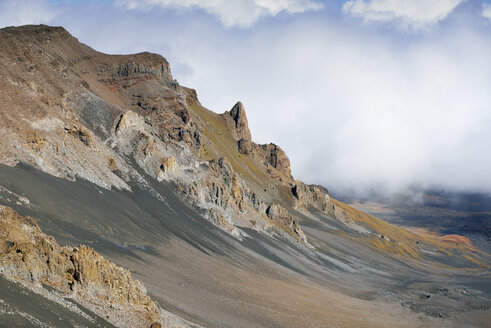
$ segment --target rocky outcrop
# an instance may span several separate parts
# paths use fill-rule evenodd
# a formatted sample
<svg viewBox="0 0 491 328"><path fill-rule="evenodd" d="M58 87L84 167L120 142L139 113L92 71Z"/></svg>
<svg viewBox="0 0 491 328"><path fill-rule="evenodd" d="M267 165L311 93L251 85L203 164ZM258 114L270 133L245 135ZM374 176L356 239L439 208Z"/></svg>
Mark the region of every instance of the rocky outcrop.
<svg viewBox="0 0 491 328"><path fill-rule="evenodd" d="M251 154L252 152L252 145L251 141L243 138L242 140L241 138L238 142L237 148L239 153L247 156Z"/></svg>
<svg viewBox="0 0 491 328"><path fill-rule="evenodd" d="M259 145L262 149L264 155L262 159L264 164L267 166L273 167L274 169L288 180L293 180L291 173L290 164L289 159L284 151L278 146L272 143L264 145Z"/></svg>
<svg viewBox="0 0 491 328"><path fill-rule="evenodd" d="M115 131L115 133L120 134L123 130L143 126L144 120L138 115L132 111L126 111L126 112L120 115L119 119L116 124Z"/></svg>
<svg viewBox="0 0 491 328"><path fill-rule="evenodd" d="M273 204L266 209L266 213L269 218L278 224L286 228L295 235L295 237L302 241L302 242L307 243L307 239L305 235L301 229L298 223L293 217L287 210L287 209L282 206L278 204Z"/></svg>
<svg viewBox="0 0 491 328"><path fill-rule="evenodd" d="M326 188L314 185L308 185L300 181L296 181L292 189L292 193L294 201L294 205L296 209L307 211L314 209L319 211L323 213L333 215L334 213L334 206L330 200L330 196Z"/></svg>
<svg viewBox="0 0 491 328"><path fill-rule="evenodd" d="M102 76L108 75L116 79L126 78L129 79L146 75L152 75L165 82L171 82L175 80L172 77L169 64L165 58L160 55L146 52L145 52L129 56L122 62L121 62L116 65L106 64L102 64L97 67L98 74Z"/></svg>
<svg viewBox="0 0 491 328"><path fill-rule="evenodd" d="M39 283L52 287L76 300L116 325L122 327L148 327L155 322L160 322L164 320L157 304L150 299L142 283L131 278L130 272L105 259L91 248L87 246L71 247L60 247L53 238L44 234L32 218L21 217L10 208L0 205L0 272L8 277L26 282Z"/></svg>
<svg viewBox="0 0 491 328"><path fill-rule="evenodd" d="M236 140L242 140L251 142L251 137L248 125L248 123L245 111L243 104L239 100L233 107L230 111L226 113L232 118L233 122L233 128L232 133Z"/></svg>
<svg viewBox="0 0 491 328"><path fill-rule="evenodd" d="M237 144L237 149L238 153L247 156L252 154L253 145L251 140L251 136L244 106L240 101L234 105L230 111L224 113L223 115L227 120L228 125L231 132L232 137L236 140Z"/></svg>
<svg viewBox="0 0 491 328"><path fill-rule="evenodd" d="M82 127L73 126L70 128L65 128L65 130L68 134L81 141L84 145L89 146L90 146L92 141L91 138L90 134L86 129Z"/></svg>
<svg viewBox="0 0 491 328"><path fill-rule="evenodd" d="M170 174L176 174L179 168L176 161L175 157L171 156L169 157L164 157L162 158L160 168L163 173Z"/></svg>

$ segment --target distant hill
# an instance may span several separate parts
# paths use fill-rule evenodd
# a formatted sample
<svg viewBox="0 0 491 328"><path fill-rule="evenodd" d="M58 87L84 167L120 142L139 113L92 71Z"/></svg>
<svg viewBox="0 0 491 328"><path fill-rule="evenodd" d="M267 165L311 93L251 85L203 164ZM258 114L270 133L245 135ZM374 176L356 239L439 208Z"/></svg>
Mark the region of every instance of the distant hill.
<svg viewBox="0 0 491 328"><path fill-rule="evenodd" d="M357 208L399 226L414 228L424 228L442 235L456 234L468 237L475 245L489 253L491 249L491 196L483 193L453 192L438 190L416 190L410 193L389 197L374 195L361 199L355 199L347 197L343 199ZM413 197L416 193L418 197Z"/></svg>

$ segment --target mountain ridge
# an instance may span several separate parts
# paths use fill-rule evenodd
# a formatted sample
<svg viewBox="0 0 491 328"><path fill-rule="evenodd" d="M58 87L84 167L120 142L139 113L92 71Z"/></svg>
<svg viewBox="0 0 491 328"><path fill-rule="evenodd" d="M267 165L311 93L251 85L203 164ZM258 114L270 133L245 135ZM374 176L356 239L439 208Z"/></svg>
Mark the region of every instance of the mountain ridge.
<svg viewBox="0 0 491 328"><path fill-rule="evenodd" d="M136 274L146 285L154 301L172 309L187 320L210 326L244 326L243 315L260 326L324 326L328 321L325 299L331 299L333 287L360 297L382 293L381 288L394 288L398 292L387 296L418 313L452 315L460 310L446 306L414 300L406 278L415 272L430 286L437 284L433 279L460 268L466 272L488 272L489 255L472 247L417 234L391 225L334 199L324 187L306 184L292 178L288 156L275 144L257 144L252 141L244 105L239 101L228 111L219 115L202 106L195 90L181 86L172 76L169 64L164 57L146 52L130 55L106 55L85 46L61 27L25 26L0 30L0 171L0 203L14 208L20 213L36 216L41 227L64 244L82 243L92 245L99 252L120 265L137 267ZM229 276L236 276L254 286L276 285L291 291L273 290L268 295L257 289L246 290ZM372 319L372 327L395 324L384 314ZM291 308L298 299L314 308L307 317L305 307ZM239 297L247 306L241 312L232 306ZM458 286L453 289L459 303L464 305L467 296L459 294ZM299 311L293 322L286 320L288 311ZM367 305L349 298L344 302L352 302L367 311ZM189 295L207 297L208 302L198 302ZM362 318L352 318L349 325L357 326ZM312 299L303 295L307 289L318 298ZM271 297L275 293L286 293L282 300ZM475 306L480 312L486 306L484 300ZM396 309L402 316L413 317L403 309ZM208 277L203 283L197 273ZM425 318L436 324L446 323ZM224 302L230 294L236 297Z"/></svg>
<svg viewBox="0 0 491 328"><path fill-rule="evenodd" d="M92 132L108 138L111 130L127 142L135 142L135 128L141 131L150 130L150 134L140 137L141 149L133 150L127 149L122 152L143 151L142 161L152 157L154 167L143 164L147 172L161 179L181 180L186 194L197 198L210 197L204 207L208 207L212 204L218 205L207 214L211 219L236 234L230 215L216 212L228 202L235 216L240 215L246 205L256 211L262 212L255 219L268 221L266 217L288 229L293 236L307 242L299 226L282 211L282 216L266 216L266 208L275 204L256 204L266 184L262 183L265 178L276 184L281 189L293 189L296 183L291 176L289 159L279 146L273 144L259 145L252 142L244 106L239 102L228 111L213 118L217 121L211 128L203 124L203 119L216 115L202 107L194 90L182 87L173 79L168 62L162 56L145 52L133 55L104 55L82 45L61 27L53 28L45 26L29 26L21 29L9 28L3 30L4 34L17 34L21 31L35 35L34 40L42 45L55 43L49 50L60 47L65 55L67 47L81 52L76 58L63 60L58 51L46 54L53 58L47 65L54 70L62 70L61 75L68 75L71 65L93 61L92 72L85 68L80 72L72 72L77 87L107 101L108 106L123 106L108 110L121 112L114 127L115 117L96 117L102 113L85 112L83 107L80 113L68 113L64 115L79 115L81 119L70 125L65 124L64 129L67 134L81 141L87 147L95 146L100 149L105 145L94 145L95 136L91 136ZM190 151L195 153L198 160L204 159L218 175L230 175L236 189L232 193L225 185L229 181L215 181L217 186L212 186L209 195L197 195L204 187L187 186L178 162L188 171L190 165L200 165L192 162L191 154L180 156L180 149L168 155L157 149L161 141L166 143L170 141L186 143ZM70 169L80 176L105 187L126 188L125 183L105 168L102 163L94 163L99 172L105 171L105 176L90 174ZM139 84L151 84L155 78L164 89L159 93L142 91ZM28 142L36 149L41 150L46 140L40 137L39 128ZM316 198L323 197L329 203L329 195L314 187L303 187L304 193L308 194L315 188ZM40 129L52 129L59 121L53 122L53 114L45 123L42 117L38 124L46 123ZM119 167L114 154L108 148L107 161L115 168ZM52 107L49 92L41 96L48 108ZM244 175L255 182L246 186L240 180ZM249 161L246 166L235 158L245 155ZM220 139L235 140L236 145L222 143ZM289 190L280 190L285 194L292 200ZM47 170L38 165L39 161L29 163ZM217 145L222 149L207 149L212 147ZM32 90L34 81L27 84ZM106 119L104 127L99 119ZM153 152L159 152L160 161L156 156ZM73 157L72 162L82 162ZM64 107L70 112L70 104ZM20 155L21 160L30 162ZM53 168L59 174L60 168ZM230 150L235 154L229 157ZM156 129L149 128L156 124ZM207 186L211 181L204 181ZM274 200L265 199L269 203ZM42 55L43 50L37 50ZM94 118L99 121L91 122Z"/></svg>

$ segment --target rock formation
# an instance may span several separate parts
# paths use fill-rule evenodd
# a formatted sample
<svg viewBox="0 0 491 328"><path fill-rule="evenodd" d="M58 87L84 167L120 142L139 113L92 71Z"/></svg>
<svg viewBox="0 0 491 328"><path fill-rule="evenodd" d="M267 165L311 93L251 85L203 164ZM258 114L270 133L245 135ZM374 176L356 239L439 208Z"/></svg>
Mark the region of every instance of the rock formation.
<svg viewBox="0 0 491 328"><path fill-rule="evenodd" d="M233 137L237 140L251 141L251 137L248 125L248 123L245 111L243 104L239 100L232 108L228 113L231 118L232 118L233 122L233 128L232 133Z"/></svg>
<svg viewBox="0 0 491 328"><path fill-rule="evenodd" d="M271 166L275 169L281 174L288 180L292 180L291 172L290 167L290 163L289 159L284 151L280 147L276 145L271 143L266 145L260 145L264 153L263 163L267 166Z"/></svg>
<svg viewBox="0 0 491 328"><path fill-rule="evenodd" d="M330 196L327 190L321 186L311 185L307 185L300 181L295 181L292 191L294 199L295 208L304 210L315 209L320 211L323 213L332 214L334 210L334 206L330 200Z"/></svg>
<svg viewBox="0 0 491 328"><path fill-rule="evenodd" d="M116 325L123 327L148 327L154 322L163 320L158 305L149 298L144 287L139 281L132 280L130 272L108 261L88 246L70 247L60 247L53 238L44 234L32 218L21 217L10 208L0 205L0 272L11 278L32 283L47 285L56 289L83 304Z"/></svg>
<svg viewBox="0 0 491 328"><path fill-rule="evenodd" d="M307 242L307 239L305 235L298 224L298 223L288 212L285 208L277 204L273 204L267 208L266 213L269 218L278 224L279 224L294 232L298 237L301 241Z"/></svg>
<svg viewBox="0 0 491 328"><path fill-rule="evenodd" d="M264 210L275 202L292 201L291 187L294 181L291 175L289 159L279 146L273 144L257 145L252 141L244 105L239 101L226 113L217 115L202 107L194 90L180 86L172 77L168 63L162 56L148 53L114 56L101 54L80 43L62 28L42 26L27 26L19 28L7 28L0 31L2 74L11 78L0 81L2 99L10 99L9 108L3 103L0 117L1 135L10 135L1 142L0 163L11 165L20 162L35 166L50 174L71 179L83 178L106 188L129 189L128 181L142 181L139 171L133 167L134 163L147 174L161 181L172 181L189 201L203 209L205 217L236 236L240 235L240 225L260 230L270 224ZM286 231L303 242L307 242L297 221L295 227ZM10 63L11 58L16 58L17 64ZM277 232L284 233L284 226Z"/></svg>

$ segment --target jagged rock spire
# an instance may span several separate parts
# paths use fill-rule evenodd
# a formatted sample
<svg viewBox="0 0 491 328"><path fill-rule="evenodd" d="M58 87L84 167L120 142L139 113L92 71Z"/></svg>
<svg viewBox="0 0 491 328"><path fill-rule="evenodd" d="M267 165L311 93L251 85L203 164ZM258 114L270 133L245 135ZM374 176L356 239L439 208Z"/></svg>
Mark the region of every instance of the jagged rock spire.
<svg viewBox="0 0 491 328"><path fill-rule="evenodd" d="M239 100L233 107L230 111L229 114L235 122L235 136L238 140L243 139L246 141L250 141L251 139L250 131L248 127L248 123L244 106Z"/></svg>

